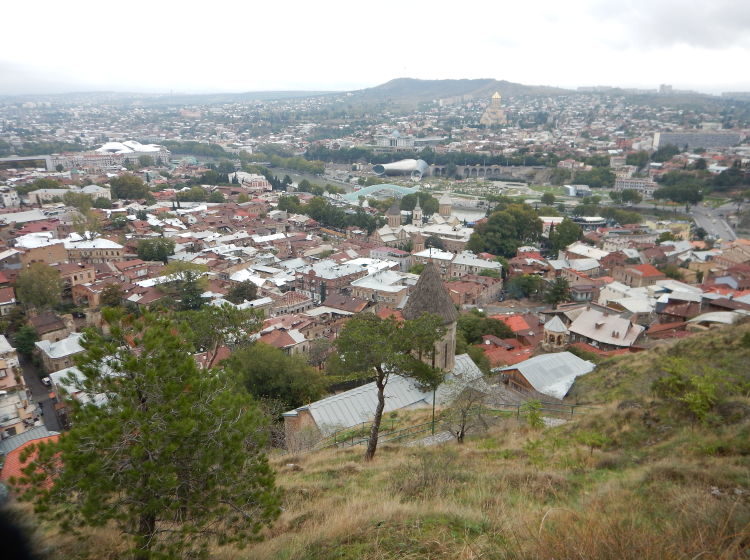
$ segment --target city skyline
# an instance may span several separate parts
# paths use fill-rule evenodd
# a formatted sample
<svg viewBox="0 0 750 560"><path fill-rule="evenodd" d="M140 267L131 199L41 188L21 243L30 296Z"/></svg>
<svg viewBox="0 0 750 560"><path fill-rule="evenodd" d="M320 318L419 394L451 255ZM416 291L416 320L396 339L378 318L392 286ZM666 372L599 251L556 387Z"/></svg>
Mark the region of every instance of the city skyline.
<svg viewBox="0 0 750 560"><path fill-rule="evenodd" d="M738 0L718 0L708 5L686 6L673 0L634 0L614 6L602 0L578 0L563 7L551 0L522 5L487 6L475 1L463 3L459 12L443 8L386 1L374 9L356 9L338 0L320 6L291 1L283 14L271 6L236 6L222 0L212 3L210 9L181 9L134 0L127 8L103 15L100 5L86 0L61 5L42 1L37 19L30 19L26 8L16 4L6 7L7 20L27 23L8 27L0 41L0 94L64 93L74 91L123 91L153 93L201 93L288 90L347 91L375 86L401 76L425 79L492 78L530 85L547 85L566 88L603 85L654 89L663 83L707 93L750 89L750 79L738 72L750 57L750 5Z"/></svg>

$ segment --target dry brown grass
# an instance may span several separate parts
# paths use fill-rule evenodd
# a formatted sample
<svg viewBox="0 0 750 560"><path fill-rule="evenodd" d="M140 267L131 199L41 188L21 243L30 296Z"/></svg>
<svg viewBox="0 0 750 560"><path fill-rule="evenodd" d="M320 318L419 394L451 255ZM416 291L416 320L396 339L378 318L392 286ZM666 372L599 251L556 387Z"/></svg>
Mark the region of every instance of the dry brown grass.
<svg viewBox="0 0 750 560"><path fill-rule="evenodd" d="M279 486L284 489L283 511L276 524L265 532L263 542L249 543L246 548L215 548L210 556L218 560L414 560L418 559L507 560L563 560L604 559L633 560L750 559L750 418L740 415L720 426L706 427L685 422L641 393L636 404L623 407L614 402L558 428L534 430L510 417L497 423L486 433L470 437L462 447L454 442L426 449L381 444L374 461L364 464L361 447L271 458ZM59 548L65 558L120 558L116 532L91 532L85 544L58 533L45 540ZM616 383L638 374L620 365L602 376ZM737 338L723 332L719 338L728 344ZM592 434L600 438L596 446L590 444Z"/></svg>

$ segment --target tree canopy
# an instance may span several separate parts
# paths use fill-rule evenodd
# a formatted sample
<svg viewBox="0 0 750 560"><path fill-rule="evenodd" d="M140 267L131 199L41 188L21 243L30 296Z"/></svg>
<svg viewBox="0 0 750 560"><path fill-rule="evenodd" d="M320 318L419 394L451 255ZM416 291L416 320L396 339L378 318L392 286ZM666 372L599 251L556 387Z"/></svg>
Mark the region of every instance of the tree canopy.
<svg viewBox="0 0 750 560"><path fill-rule="evenodd" d="M257 537L261 529L279 515L279 495L274 483L274 476L263 451L266 435L262 417L247 393L222 371L207 375L198 369L190 347L175 323L164 317L146 315L137 319L108 312L110 335L106 337L89 330L82 341L85 351L77 361L81 376L71 381L77 390L96 399L70 401L73 428L52 444L40 444L35 461L24 470L25 498L34 500L38 512L72 531L81 526L114 525L130 541L132 557L141 559L194 557L206 553L209 544L219 542L243 542Z"/></svg>
<svg viewBox="0 0 750 560"><path fill-rule="evenodd" d="M137 247L137 253L139 258L145 261L163 261L166 265L169 256L174 254L175 244L174 240L167 238L152 238L139 240Z"/></svg>
<svg viewBox="0 0 750 560"><path fill-rule="evenodd" d="M558 304L570 300L570 287L568 281L563 278L556 278L546 289L544 295L544 300L545 302L553 305L553 308L556 308Z"/></svg>
<svg viewBox="0 0 750 560"><path fill-rule="evenodd" d="M111 193L115 198L128 200L143 199L149 194L149 190L146 184L138 177L131 174L127 173L110 180Z"/></svg>
<svg viewBox="0 0 750 560"><path fill-rule="evenodd" d="M549 234L549 238L551 249L556 253L578 240L583 236L583 231L581 227L568 218L565 218L562 222L551 230Z"/></svg>
<svg viewBox="0 0 750 560"><path fill-rule="evenodd" d="M418 199L424 216L429 216L439 211L439 201L429 193L420 191L421 192L406 195L400 199L400 209L403 210L412 211L416 206L417 199Z"/></svg>
<svg viewBox="0 0 750 560"><path fill-rule="evenodd" d="M16 283L16 294L21 302L28 307L40 310L52 308L61 302L63 285L58 271L43 262L33 263L19 274Z"/></svg>
<svg viewBox="0 0 750 560"><path fill-rule="evenodd" d="M288 410L316 400L322 396L324 386L322 374L308 364L301 355L288 355L278 348L259 342L236 350L224 364L225 368L243 384L249 393L258 398L282 401Z"/></svg>
<svg viewBox="0 0 750 560"><path fill-rule="evenodd" d="M516 254L518 247L538 241L542 232L542 223L533 209L526 204L509 204L502 209L492 213L486 222L477 225L466 247L475 253L486 252L512 258Z"/></svg>
<svg viewBox="0 0 750 560"><path fill-rule="evenodd" d="M492 335L501 338L508 338L513 337L513 332L504 322L497 319L489 318L484 314L474 309L465 314L460 315L457 324L457 332L462 335L467 344L476 344L481 342L484 335Z"/></svg>
<svg viewBox="0 0 750 560"><path fill-rule="evenodd" d="M236 305L242 304L245 301L251 301L257 298L257 286L251 281L247 280L242 282L236 283L230 288L226 295L225 299Z"/></svg>
<svg viewBox="0 0 750 560"><path fill-rule="evenodd" d="M164 272L172 278L170 282L160 285L160 288L172 296L177 308L182 311L195 310L200 309L205 303L201 295L204 291L206 284L204 276L206 269L204 266L180 261L170 263Z"/></svg>
<svg viewBox="0 0 750 560"><path fill-rule="evenodd" d="M436 387L442 379L443 373L419 359L435 354L435 344L445 333L442 318L436 315L424 314L418 318L399 322L392 318L382 319L373 314L361 314L350 319L341 331L336 342L342 369L352 373L360 373L372 378L376 385L378 393L378 403L376 409L364 460L371 460L375 455L382 416L385 405L385 397L384 393L390 374L397 374L414 378L424 385Z"/></svg>

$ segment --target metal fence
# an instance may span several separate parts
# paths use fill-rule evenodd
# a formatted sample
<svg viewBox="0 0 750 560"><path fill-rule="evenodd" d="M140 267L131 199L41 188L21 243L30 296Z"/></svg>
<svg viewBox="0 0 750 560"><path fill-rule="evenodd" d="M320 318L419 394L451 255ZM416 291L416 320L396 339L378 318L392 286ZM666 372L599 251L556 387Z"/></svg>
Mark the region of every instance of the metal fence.
<svg viewBox="0 0 750 560"><path fill-rule="evenodd" d="M328 449L345 448L368 444L372 422L363 422L356 426L340 430L313 444L303 449L296 449L294 453L304 453ZM381 422L381 429L378 435L378 443L394 442L402 440L415 435L428 432L435 433L435 426L441 422L440 417L434 420L398 429L387 429L387 421ZM540 406L535 410L540 414L548 416L552 415L563 418L572 418L598 409L597 405L586 405L566 404L558 402L537 401ZM524 406L528 403L512 403L494 402L491 407L483 407L474 414L485 414L495 418L506 416L515 416L519 420L524 412ZM396 423L392 420L391 427Z"/></svg>

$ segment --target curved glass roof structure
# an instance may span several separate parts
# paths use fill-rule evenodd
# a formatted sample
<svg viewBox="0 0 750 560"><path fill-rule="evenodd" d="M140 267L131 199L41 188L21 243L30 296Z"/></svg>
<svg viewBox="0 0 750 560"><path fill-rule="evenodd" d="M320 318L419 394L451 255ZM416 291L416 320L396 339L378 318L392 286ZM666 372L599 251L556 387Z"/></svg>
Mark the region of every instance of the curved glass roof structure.
<svg viewBox="0 0 750 560"><path fill-rule="evenodd" d="M390 184L378 184L365 187L359 190L344 194L342 198L348 202L358 204L360 195L361 196L369 197L374 196L378 193L386 193L387 196L397 196L402 197L406 195L418 192L418 189Z"/></svg>

